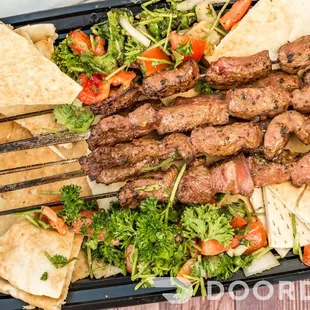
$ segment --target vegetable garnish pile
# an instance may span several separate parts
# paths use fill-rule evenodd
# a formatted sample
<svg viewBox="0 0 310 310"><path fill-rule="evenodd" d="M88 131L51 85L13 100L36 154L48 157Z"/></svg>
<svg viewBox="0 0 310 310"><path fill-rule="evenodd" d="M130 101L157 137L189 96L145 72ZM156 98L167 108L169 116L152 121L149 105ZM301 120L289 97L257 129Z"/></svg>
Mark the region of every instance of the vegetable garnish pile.
<svg viewBox="0 0 310 310"><path fill-rule="evenodd" d="M251 1L247 1L233 6L232 10L224 15L224 11L229 3L227 0L217 15L212 5L206 1L197 4L197 1L167 0L165 6L158 4L159 0L151 0L141 5L142 11L136 15L126 9L112 9L107 14L107 20L91 27L91 34L89 35L78 29L70 32L65 39L54 49L53 60L61 70L77 81L83 86L83 90L78 97L83 103L89 105L104 101L108 98L112 89L119 88L126 89L133 83L139 80L139 76L147 76L157 71L173 69L188 59L193 59L200 64L203 70L203 55L212 55L214 49L225 35L227 30L231 29L246 12ZM199 85L197 89L207 93L207 88Z"/></svg>
<svg viewBox="0 0 310 310"><path fill-rule="evenodd" d="M110 264L120 268L123 275L130 273L133 281L138 281L136 288L152 286L154 278L158 276L170 276L187 279L192 283L194 295L200 287L202 296L206 295L204 280L208 278L215 278L221 280L229 279L237 270L251 266L252 262L259 259L267 253L271 254L266 239L266 233L260 221L248 211L246 204L242 200L227 204L222 202L223 195L218 195L217 200L214 204L200 205L174 205L175 192L178 186L178 180L174 185L169 202L165 204L160 203L154 198L149 198L142 202L137 210L121 209L117 203L112 203L108 211L100 210L95 202L87 202L80 198L81 188L75 185L68 185L63 187L60 192L63 206L49 208L45 207L34 211L17 214L26 217L33 225L47 229L55 229L61 234L66 234L69 229L85 236L83 246L87 253L90 278L92 278L95 264ZM70 262L45 253L52 263L57 260L57 266L61 266ZM184 166L179 175L181 178Z"/></svg>

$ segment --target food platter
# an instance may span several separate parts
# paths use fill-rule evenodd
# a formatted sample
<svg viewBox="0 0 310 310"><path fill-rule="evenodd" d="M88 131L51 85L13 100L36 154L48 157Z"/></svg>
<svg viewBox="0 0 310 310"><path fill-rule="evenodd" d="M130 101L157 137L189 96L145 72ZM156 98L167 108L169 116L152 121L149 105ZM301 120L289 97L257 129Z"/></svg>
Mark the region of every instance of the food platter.
<svg viewBox="0 0 310 310"><path fill-rule="evenodd" d="M134 305L161 301L165 300L163 294L176 291L170 288L148 288L135 290L136 283L133 284L129 276L118 276L120 275L109 278L101 279L84 279L70 285L68 297L63 309L99 309ZM141 9L141 4L148 1L113 1L108 0L94 3L29 14L1 19L5 23L17 27L41 23L53 23L55 26L59 35L56 45L64 39L69 32L75 29L83 29L88 35L90 27L107 19L107 13L112 8L128 8L135 14L139 13ZM271 283L276 283L282 280L289 281L303 279L310 277L310 271L308 267L301 263L299 257L295 255L290 251L285 257L281 259L281 264L260 274L245 277L241 270L237 271L229 280L221 281L226 291L233 281L240 280L244 281L250 287L260 280L265 280ZM0 294L0 309L19 309L25 304L9 296ZM161 1L150 8L165 6L165 1ZM214 4L214 7L217 11L223 6ZM231 1L227 8L229 9L235 1ZM5 187L1 187L1 192L6 192ZM211 292L218 293L216 287ZM68 142L73 140L67 135ZM243 287L235 286L235 290ZM78 171L75 176L80 176ZM30 187L31 182L25 187ZM252 2L253 6L257 1ZM40 180L40 184L45 184ZM112 182L107 181L107 184Z"/></svg>

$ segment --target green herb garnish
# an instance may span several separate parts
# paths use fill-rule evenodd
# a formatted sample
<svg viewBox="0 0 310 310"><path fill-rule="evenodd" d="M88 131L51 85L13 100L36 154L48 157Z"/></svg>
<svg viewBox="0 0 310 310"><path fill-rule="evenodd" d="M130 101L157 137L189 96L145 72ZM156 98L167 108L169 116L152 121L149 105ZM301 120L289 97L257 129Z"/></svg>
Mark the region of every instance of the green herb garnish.
<svg viewBox="0 0 310 310"><path fill-rule="evenodd" d="M180 44L178 45L177 52L178 52L183 55L185 56L189 56L193 54L192 45L190 41L188 41L187 44L184 45Z"/></svg>
<svg viewBox="0 0 310 310"><path fill-rule="evenodd" d="M77 259L77 257L74 257L69 260L63 256L58 254L52 256L47 252L45 252L46 257L49 259L49 260L57 269L65 267L67 265L73 261Z"/></svg>
<svg viewBox="0 0 310 310"><path fill-rule="evenodd" d="M48 273L46 272L44 272L41 277L40 280L42 281L46 281L48 278Z"/></svg>

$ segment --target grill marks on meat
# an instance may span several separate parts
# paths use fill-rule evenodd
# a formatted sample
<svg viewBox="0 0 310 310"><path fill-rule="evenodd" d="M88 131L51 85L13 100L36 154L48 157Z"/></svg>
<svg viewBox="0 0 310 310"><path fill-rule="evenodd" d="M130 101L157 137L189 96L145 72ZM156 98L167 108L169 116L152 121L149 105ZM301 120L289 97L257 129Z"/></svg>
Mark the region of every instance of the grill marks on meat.
<svg viewBox="0 0 310 310"><path fill-rule="evenodd" d="M134 86L129 86L131 87L125 88L121 87L116 90L112 90L108 99L98 103L90 105L90 108L93 113L103 115L101 116L106 117L132 107L137 101L141 94L140 90Z"/></svg>
<svg viewBox="0 0 310 310"><path fill-rule="evenodd" d="M134 140L130 143L123 144L119 144L113 147L107 146L100 147L96 149L87 157L83 157L79 160L83 170L91 179L95 179L100 173L102 169L115 167L132 165L144 160L158 159L163 160L173 156L177 153L177 159L191 159L196 155L196 151L190 142L188 137L182 134L175 133L159 141L154 139L143 139Z"/></svg>
<svg viewBox="0 0 310 310"><path fill-rule="evenodd" d="M215 89L218 86L223 87L223 85L227 86L228 88L239 84L245 84L257 80L266 76L272 69L272 64L271 60L269 56L269 52L266 50L250 56L242 57L222 57L215 62L211 63L211 64L207 72L207 79Z"/></svg>
<svg viewBox="0 0 310 310"><path fill-rule="evenodd" d="M300 90L295 90L292 95L292 104L295 110L299 111L303 113L310 113L310 85L308 86L306 86Z"/></svg>
<svg viewBox="0 0 310 310"><path fill-rule="evenodd" d="M143 94L149 98L154 99L164 98L172 95L177 93L184 92L193 88L195 85L199 77L199 69L198 65L194 60L190 59L179 66L177 69L169 71L164 71L157 73L155 73L145 78L142 85L142 90Z"/></svg>
<svg viewBox="0 0 310 310"><path fill-rule="evenodd" d="M302 83L301 78L297 75L288 74L279 70L270 73L264 78L259 80L253 84L253 87L265 88L271 85L274 87L279 87L289 92L291 92L302 87Z"/></svg>
<svg viewBox="0 0 310 310"><path fill-rule="evenodd" d="M281 113L287 110L289 106L291 101L290 94L286 91L278 87L269 86L264 88L254 88L232 89L227 92L226 100L228 108L228 113L232 116L243 119L250 120L259 120L259 119L263 120Z"/></svg>
<svg viewBox="0 0 310 310"><path fill-rule="evenodd" d="M279 184L284 182L290 180L292 170L295 164L291 163L284 164L273 162L267 162L265 159L255 156L247 158L251 173L251 174L255 187L261 187L270 184Z"/></svg>
<svg viewBox="0 0 310 310"><path fill-rule="evenodd" d="M229 123L229 117L225 101L225 96L222 94L214 94L212 95L203 95L190 98L177 98L174 106L161 108L158 113L160 121L157 130L158 134L164 134L174 132L184 132L192 130L198 126L207 125L221 125Z"/></svg>
<svg viewBox="0 0 310 310"><path fill-rule="evenodd" d="M281 152L284 147L287 143L289 139L289 134L293 133L305 144L310 144L310 121L309 117L303 115L296 111L288 111L275 117L270 123L267 129L264 140L264 151L266 158L271 159Z"/></svg>
<svg viewBox="0 0 310 310"><path fill-rule="evenodd" d="M281 46L279 50L278 55L279 64L282 70L291 73L297 73L299 70L304 69L310 65L310 36L308 35L300 38L293 42L285 44L286 45Z"/></svg>
<svg viewBox="0 0 310 310"><path fill-rule="evenodd" d="M141 201L149 197L154 197L158 199L163 202L168 202L169 198L175 182L178 175L178 170L176 166L172 165L166 172L157 172L151 173L142 178L129 182L123 187L121 189L118 195L118 198L122 207L131 208L136 208Z"/></svg>
<svg viewBox="0 0 310 310"><path fill-rule="evenodd" d="M225 156L232 155L243 149L248 150L258 148L262 144L263 138L263 133L258 124L252 123L234 123L234 124L221 127L213 127L197 128L191 132L191 142L196 149L198 153L202 153L207 155L220 156Z"/></svg>
<svg viewBox="0 0 310 310"><path fill-rule="evenodd" d="M132 139L146 135L155 129L159 120L157 110L150 104L145 104L125 116L117 115L102 119L91 131L90 137L87 141L89 145L90 150L93 150L98 147L104 145L114 145L121 142L131 141Z"/></svg>

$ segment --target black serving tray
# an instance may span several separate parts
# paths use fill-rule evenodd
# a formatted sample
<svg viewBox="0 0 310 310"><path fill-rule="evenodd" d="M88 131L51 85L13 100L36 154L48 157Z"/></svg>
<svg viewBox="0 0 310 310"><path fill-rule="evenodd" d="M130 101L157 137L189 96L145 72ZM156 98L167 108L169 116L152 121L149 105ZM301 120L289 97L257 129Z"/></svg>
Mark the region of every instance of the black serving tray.
<svg viewBox="0 0 310 310"><path fill-rule="evenodd" d="M111 278L96 280L85 279L71 285L66 305L62 309L91 310L127 306L164 301L163 293L170 293L174 291L170 288L153 288L134 290L136 284L131 282L130 277L117 276ZM137 13L141 10L140 5L147 0L136 1L136 0L108 0L93 3L50 10L3 18L2 21L15 27L29 24L46 23L52 23L56 26L60 39L64 38L67 33L72 30L78 28L87 30L94 24L102 21L106 19L106 13L112 8L116 8L125 7ZM265 280L271 283L276 283L284 280L289 281L310 278L310 268L308 268L300 262L299 258L290 252L285 259L281 260L281 265L277 267L258 275L246 278L242 271L237 272L230 281L222 281L225 291L234 280L241 280L246 282L250 288L257 282L261 280ZM25 304L21 301L15 299L7 295L0 294L0 310L14 310L21 309ZM163 6L165 2L159 2L156 6ZM237 285L234 289L241 289ZM213 293L217 293L215 286Z"/></svg>

